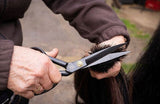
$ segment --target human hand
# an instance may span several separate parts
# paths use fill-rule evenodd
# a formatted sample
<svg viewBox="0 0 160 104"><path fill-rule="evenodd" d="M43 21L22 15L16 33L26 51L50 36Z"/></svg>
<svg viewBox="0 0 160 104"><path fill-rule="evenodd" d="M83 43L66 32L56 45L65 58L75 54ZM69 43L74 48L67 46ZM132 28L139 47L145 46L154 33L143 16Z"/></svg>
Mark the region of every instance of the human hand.
<svg viewBox="0 0 160 104"><path fill-rule="evenodd" d="M98 79L99 80L104 78L115 77L117 76L120 71L121 67L121 62L119 61L115 63L112 68L108 69L108 71L106 72L98 72L91 70L89 70L92 77Z"/></svg>
<svg viewBox="0 0 160 104"><path fill-rule="evenodd" d="M118 61L109 69L108 70L107 72L98 72L91 70L90 69L90 74L93 78L100 79L112 77L116 77L120 71L121 67L121 63L122 62ZM100 47L105 47L103 46L108 45L112 46L120 44L125 43L125 41L126 41L124 37L120 35L121 36L116 36L109 40L103 42L97 45Z"/></svg>
<svg viewBox="0 0 160 104"><path fill-rule="evenodd" d="M59 71L55 66L50 60L47 55L41 53L37 51L27 48L16 46L14 46L14 49L11 62L9 76L8 81L8 85L7 87L15 93L13 94L24 96L22 97L28 98L28 99L33 97L35 93L36 94L39 94L43 92L44 90L48 90L52 88L53 84L54 84L58 83L61 79L61 75ZM58 53L58 49L55 49L50 52L46 53L52 57L55 57Z"/></svg>

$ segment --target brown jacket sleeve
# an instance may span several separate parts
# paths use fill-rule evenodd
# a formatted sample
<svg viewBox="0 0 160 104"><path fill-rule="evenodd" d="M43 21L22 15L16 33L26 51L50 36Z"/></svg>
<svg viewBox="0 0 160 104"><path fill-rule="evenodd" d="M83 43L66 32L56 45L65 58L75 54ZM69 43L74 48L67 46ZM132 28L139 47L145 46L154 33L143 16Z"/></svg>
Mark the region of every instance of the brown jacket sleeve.
<svg viewBox="0 0 160 104"><path fill-rule="evenodd" d="M0 90L3 90L7 88L8 76L10 68L10 65L12 57L13 49L14 45L22 45L22 34L21 27L19 21L20 20L14 20L12 21L0 22Z"/></svg>
<svg viewBox="0 0 160 104"><path fill-rule="evenodd" d="M123 23L122 23L114 12L110 7L108 7L104 1L105 0L43 0L46 4L53 12L58 14L62 14L65 19L69 21L70 25L74 26L75 28L80 34L83 37L90 40L90 41L95 43L99 43L103 41L107 40L117 35L122 35L126 37L129 43L129 36L127 32L126 28Z"/></svg>
<svg viewBox="0 0 160 104"><path fill-rule="evenodd" d="M9 40L1 40L0 38L0 90L3 90L7 88L8 77L10 66L11 59L12 55L13 49L14 44L13 41Z"/></svg>

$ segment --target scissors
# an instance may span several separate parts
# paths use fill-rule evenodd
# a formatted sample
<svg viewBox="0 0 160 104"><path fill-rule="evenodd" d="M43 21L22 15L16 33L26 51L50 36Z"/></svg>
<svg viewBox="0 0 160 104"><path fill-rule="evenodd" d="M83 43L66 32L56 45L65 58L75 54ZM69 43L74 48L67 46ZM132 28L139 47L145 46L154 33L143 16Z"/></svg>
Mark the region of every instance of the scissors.
<svg viewBox="0 0 160 104"><path fill-rule="evenodd" d="M62 60L57 59L47 55L45 52L45 51L40 48L36 47L32 47L32 49L39 51L44 54L45 54L49 57L52 62L56 64L65 68L65 70L60 70L61 75L64 76L68 76L78 70L87 68L93 66L109 61L110 61L117 58L121 57L128 54L131 51L119 52L113 52L115 51L119 48L123 46L124 45L126 45L126 43L122 43L124 44L121 44L113 46L106 48L94 53L79 60L73 62L69 62L69 63ZM8 101L12 102L15 96L14 94L9 98L7 98L4 102ZM54 84L52 88L49 90L44 90L42 93L38 94L34 94L36 95L40 95L49 91L54 88L57 84Z"/></svg>
<svg viewBox="0 0 160 104"><path fill-rule="evenodd" d="M93 66L109 61L114 59L117 58L121 57L128 54L131 51L119 52L113 52L115 51L119 48L125 45L126 45L126 43L122 43L124 44L121 44L113 46L106 48L94 53L79 60L73 62L69 62L69 63L62 60L57 59L47 55L44 50L43 50L40 48L36 47L32 47L32 49L39 51L44 54L45 54L49 57L52 62L60 66L65 68L65 70L60 70L61 75L64 76L68 76L78 70L87 68ZM48 90L43 92L40 94L47 92L48 92ZM53 88L57 85L55 84L54 84Z"/></svg>
<svg viewBox="0 0 160 104"><path fill-rule="evenodd" d="M67 76L80 69L82 69L97 65L120 57L128 54L131 51L119 52L115 52L115 53L113 52L124 45L126 45L126 43L124 43L122 44L117 45L110 47L106 48L94 53L79 60L73 62L69 62L69 63L47 55L44 50L43 50L40 48L36 47L32 47L32 49L39 51L42 53L46 54L50 59L52 62L60 66L65 68L65 70L60 70L61 75L63 76Z"/></svg>

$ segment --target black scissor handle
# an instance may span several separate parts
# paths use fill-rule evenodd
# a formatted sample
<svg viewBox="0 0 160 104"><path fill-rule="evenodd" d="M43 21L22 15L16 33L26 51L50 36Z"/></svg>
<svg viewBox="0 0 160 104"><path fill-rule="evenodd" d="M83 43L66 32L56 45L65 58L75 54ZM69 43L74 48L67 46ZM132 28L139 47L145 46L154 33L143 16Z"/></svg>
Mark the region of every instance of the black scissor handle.
<svg viewBox="0 0 160 104"><path fill-rule="evenodd" d="M42 93L38 94L33 94L36 96L41 95L45 93L46 93L51 90L55 87L56 87L58 83L54 83L56 84L53 84L52 88L48 90L44 90Z"/></svg>
<svg viewBox="0 0 160 104"><path fill-rule="evenodd" d="M55 87L57 87L55 86L59 83L54 83L52 88L48 90L44 90L42 93L38 94L33 94L36 96L41 95L51 90ZM69 73L64 70L60 70L61 75L63 76L67 76L71 74L72 73Z"/></svg>
<svg viewBox="0 0 160 104"><path fill-rule="evenodd" d="M32 47L32 49L36 50L44 54L45 54L49 57L52 62L61 66L65 68L66 68L66 67L68 63L58 59L54 58L50 56L48 56L44 50L40 48L36 47ZM67 76L71 74L72 73L69 73L65 70L60 70L61 75L63 76ZM58 83L55 84L54 83L52 88L48 90L44 90L43 92L39 94L35 94L35 96L43 94L49 91L55 87Z"/></svg>
<svg viewBox="0 0 160 104"><path fill-rule="evenodd" d="M50 59L52 62L65 68L67 68L65 67L69 64L67 62L60 60L56 58L54 58L50 56L48 56L44 50L38 47L32 47L32 49L36 50L42 53L47 55ZM71 74L72 73L70 73L65 70L60 70L61 75L63 76L67 76Z"/></svg>
<svg viewBox="0 0 160 104"><path fill-rule="evenodd" d="M64 61L60 60L56 58L54 58L50 56L47 55L50 59L52 62L65 68L66 68L66 67L68 63Z"/></svg>
<svg viewBox="0 0 160 104"><path fill-rule="evenodd" d="M64 76L68 76L72 73L70 73L65 70L60 70L61 75Z"/></svg>
<svg viewBox="0 0 160 104"><path fill-rule="evenodd" d="M49 57L52 62L65 68L66 68L66 67L68 63L64 61L57 59L47 55L46 52L42 49L37 47L32 47L32 49L36 50L44 54L45 54Z"/></svg>

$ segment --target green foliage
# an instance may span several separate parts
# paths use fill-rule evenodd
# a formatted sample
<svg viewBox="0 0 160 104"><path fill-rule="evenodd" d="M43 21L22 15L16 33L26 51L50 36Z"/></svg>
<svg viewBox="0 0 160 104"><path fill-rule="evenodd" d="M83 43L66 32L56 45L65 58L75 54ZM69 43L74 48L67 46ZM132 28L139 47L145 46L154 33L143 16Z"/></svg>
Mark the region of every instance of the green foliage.
<svg viewBox="0 0 160 104"><path fill-rule="evenodd" d="M135 64L122 63L122 67L124 70L126 74L135 68Z"/></svg>
<svg viewBox="0 0 160 104"><path fill-rule="evenodd" d="M121 21L125 24L127 28L130 32L130 35L134 37L142 39L147 39L148 41L151 37L150 34L144 32L137 28L136 25L132 24L129 20L125 19L121 19Z"/></svg>
<svg viewBox="0 0 160 104"><path fill-rule="evenodd" d="M118 8L114 7L111 8L115 11L116 14L117 12L117 15L120 11Z"/></svg>

